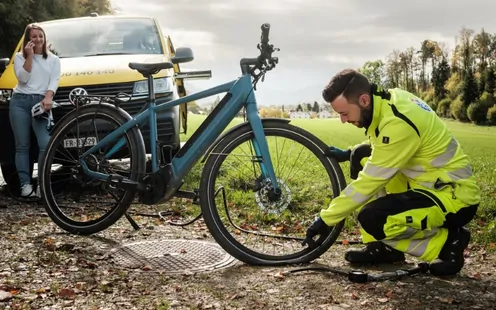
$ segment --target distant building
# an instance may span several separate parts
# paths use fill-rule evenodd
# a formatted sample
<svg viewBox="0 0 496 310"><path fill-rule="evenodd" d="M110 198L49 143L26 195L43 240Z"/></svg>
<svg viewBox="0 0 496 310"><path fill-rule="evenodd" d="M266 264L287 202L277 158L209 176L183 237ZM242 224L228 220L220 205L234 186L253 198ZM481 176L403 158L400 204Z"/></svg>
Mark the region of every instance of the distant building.
<svg viewBox="0 0 496 310"><path fill-rule="evenodd" d="M311 114L307 112L303 112L299 111L300 112L291 112L289 116L290 116L291 119L300 119L304 118L307 119L311 118L310 115Z"/></svg>
<svg viewBox="0 0 496 310"><path fill-rule="evenodd" d="M332 113L326 110L322 111L318 113L318 118L331 118L333 117Z"/></svg>

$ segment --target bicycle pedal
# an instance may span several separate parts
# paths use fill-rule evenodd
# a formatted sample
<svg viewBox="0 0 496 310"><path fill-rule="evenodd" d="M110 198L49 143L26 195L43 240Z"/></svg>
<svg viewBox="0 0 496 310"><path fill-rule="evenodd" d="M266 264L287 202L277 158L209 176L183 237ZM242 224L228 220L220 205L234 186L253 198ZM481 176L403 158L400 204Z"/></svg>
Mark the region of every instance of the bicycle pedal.
<svg viewBox="0 0 496 310"><path fill-rule="evenodd" d="M136 182L126 179L121 175L116 174L112 174L108 177L107 181L111 187L117 188L128 189L140 189L140 183Z"/></svg>

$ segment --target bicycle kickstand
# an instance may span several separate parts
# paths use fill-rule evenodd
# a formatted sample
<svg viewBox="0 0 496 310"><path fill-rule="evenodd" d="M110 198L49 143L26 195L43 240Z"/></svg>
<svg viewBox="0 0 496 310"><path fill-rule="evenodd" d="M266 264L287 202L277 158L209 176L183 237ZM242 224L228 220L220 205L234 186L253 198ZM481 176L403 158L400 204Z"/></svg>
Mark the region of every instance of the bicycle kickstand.
<svg viewBox="0 0 496 310"><path fill-rule="evenodd" d="M138 230L142 229L140 227L132 217L127 212L124 214L126 218L134 229L134 230Z"/></svg>

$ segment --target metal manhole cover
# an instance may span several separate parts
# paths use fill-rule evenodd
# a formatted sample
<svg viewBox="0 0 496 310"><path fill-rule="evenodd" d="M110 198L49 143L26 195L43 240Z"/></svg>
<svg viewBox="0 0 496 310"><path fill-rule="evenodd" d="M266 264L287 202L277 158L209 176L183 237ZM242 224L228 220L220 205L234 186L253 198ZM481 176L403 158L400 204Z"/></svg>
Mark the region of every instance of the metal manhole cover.
<svg viewBox="0 0 496 310"><path fill-rule="evenodd" d="M145 241L126 244L120 247L111 250L110 254L115 263L130 268L142 268L146 266L155 271L160 271L168 273L201 272L216 270L229 267L235 264L236 260L215 243L195 240L163 240Z"/></svg>

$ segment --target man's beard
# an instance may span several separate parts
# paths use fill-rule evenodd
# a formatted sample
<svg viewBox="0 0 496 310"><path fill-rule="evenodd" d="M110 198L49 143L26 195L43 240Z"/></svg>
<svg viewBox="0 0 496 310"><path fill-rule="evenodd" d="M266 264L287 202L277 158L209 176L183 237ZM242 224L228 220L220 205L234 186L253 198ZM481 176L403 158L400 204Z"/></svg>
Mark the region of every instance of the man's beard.
<svg viewBox="0 0 496 310"><path fill-rule="evenodd" d="M360 108L360 119L357 126L359 128L367 128L371 125L373 114L372 109L369 105L369 108L364 108L366 107L359 106Z"/></svg>

